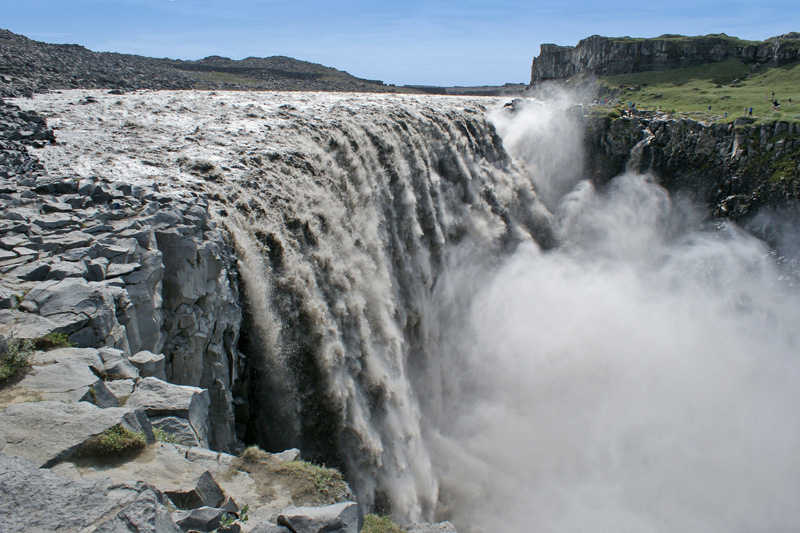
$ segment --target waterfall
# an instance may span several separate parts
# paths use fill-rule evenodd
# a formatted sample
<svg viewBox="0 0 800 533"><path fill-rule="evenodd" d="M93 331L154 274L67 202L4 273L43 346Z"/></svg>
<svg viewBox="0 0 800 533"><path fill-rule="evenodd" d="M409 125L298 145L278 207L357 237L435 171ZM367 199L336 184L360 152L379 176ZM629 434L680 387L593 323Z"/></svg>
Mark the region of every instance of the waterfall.
<svg viewBox="0 0 800 533"><path fill-rule="evenodd" d="M97 93L95 108L69 104L70 93L35 97L65 143L48 161L78 174L153 181L206 196L238 257L246 318L240 346L248 360L234 393L247 441L275 451L297 445L306 458L344 468L361 503L403 521L451 519L463 533L550 531L790 531L799 525L800 428L796 422L800 352L797 260L785 258L735 224L708 220L701 207L669 195L652 175L641 175L648 138L637 145L629 171L600 188L583 178L582 129L568 99L533 100L511 113L498 100L388 95L164 92L126 95L124 99Z"/></svg>

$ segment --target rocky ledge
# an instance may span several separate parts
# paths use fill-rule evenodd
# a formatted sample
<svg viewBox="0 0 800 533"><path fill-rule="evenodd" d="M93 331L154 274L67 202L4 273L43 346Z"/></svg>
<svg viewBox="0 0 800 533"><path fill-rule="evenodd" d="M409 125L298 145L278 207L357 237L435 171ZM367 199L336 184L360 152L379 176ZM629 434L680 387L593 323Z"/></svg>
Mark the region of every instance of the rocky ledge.
<svg viewBox="0 0 800 533"><path fill-rule="evenodd" d="M245 361L237 346L242 319L236 261L226 235L211 218L207 198L187 191L162 192L155 183L129 183L48 175L34 151L57 140L42 118L0 100L0 371L0 531L88 531L107 532L252 531L262 533L358 532L364 517L340 473L302 461L298 449L273 455L243 444L246 426L236 423L234 412L246 396L240 377ZM456 531L447 523L406 527L408 532Z"/></svg>

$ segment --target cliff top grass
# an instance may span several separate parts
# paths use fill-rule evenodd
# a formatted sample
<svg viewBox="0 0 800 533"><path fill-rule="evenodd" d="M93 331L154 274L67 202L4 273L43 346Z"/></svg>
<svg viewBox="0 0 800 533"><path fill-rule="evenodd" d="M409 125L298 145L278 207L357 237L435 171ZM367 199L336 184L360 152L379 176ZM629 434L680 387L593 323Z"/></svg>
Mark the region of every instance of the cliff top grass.
<svg viewBox="0 0 800 533"><path fill-rule="evenodd" d="M626 108L630 102L635 102L636 108L642 110L652 110L656 109L705 121L715 121L730 122L743 115L745 108L753 107L753 115L756 123L780 120L791 122L800 122L800 61L777 68L762 67L754 71L737 59L730 59L722 62L664 71L655 71L627 74L600 78L599 84L621 101L619 107ZM779 109L773 109L773 95L780 104Z"/></svg>
<svg viewBox="0 0 800 533"><path fill-rule="evenodd" d="M723 32L719 34L711 34L699 36L688 36L676 34L664 34L660 36L652 38L636 37L625 36L621 37L606 37L613 42L632 42L655 41L667 41L672 43L681 44L696 42L703 40L711 39L724 41L732 47L746 46L751 45L756 46L762 43L763 41L744 40L733 36L729 36Z"/></svg>

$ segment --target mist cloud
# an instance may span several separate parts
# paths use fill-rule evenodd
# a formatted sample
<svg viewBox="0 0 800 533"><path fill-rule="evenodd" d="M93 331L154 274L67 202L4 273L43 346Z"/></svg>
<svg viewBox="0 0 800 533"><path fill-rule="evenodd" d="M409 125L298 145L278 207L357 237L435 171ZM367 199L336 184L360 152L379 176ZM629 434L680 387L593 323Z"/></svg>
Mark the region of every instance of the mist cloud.
<svg viewBox="0 0 800 533"><path fill-rule="evenodd" d="M442 480L440 497L444 511L456 517L459 531L611 531L791 531L800 525L800 424L795 409L800 401L797 323L800 318L797 290L766 244L731 223L705 221L700 210L672 200L651 175L624 174L600 192L588 182L573 181L575 168L558 166L569 160L568 145L559 141L579 135L561 123L551 135L544 130L554 122L554 110L540 103L498 125L514 155L525 161L537 187L554 175L558 183L550 189L561 245L548 253L526 243L487 276L472 280L477 287L464 320L447 338L442 349L444 368L453 368L451 390L440 406L446 420L431 437ZM556 199L557 191L567 183L570 191Z"/></svg>

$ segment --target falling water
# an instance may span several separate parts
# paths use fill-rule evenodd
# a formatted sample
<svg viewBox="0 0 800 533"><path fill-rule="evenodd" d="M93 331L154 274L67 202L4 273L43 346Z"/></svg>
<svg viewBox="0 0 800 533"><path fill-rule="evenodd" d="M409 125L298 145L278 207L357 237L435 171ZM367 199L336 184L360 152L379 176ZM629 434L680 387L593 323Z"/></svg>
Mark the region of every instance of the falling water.
<svg viewBox="0 0 800 533"><path fill-rule="evenodd" d="M124 100L97 94L102 124L89 120L85 106L65 106L66 94L36 97L69 143L64 153L75 173L175 182L208 195L232 238L239 260L248 318L244 348L250 364L248 439L274 450L298 445L308 457L344 467L362 503L390 510L401 521L452 519L462 532L593 531L790 531L800 525L800 427L793 409L800 399L797 325L800 315L795 274L762 242L731 223L709 222L701 208L671 199L651 175L628 172L600 189L583 179L580 122L564 99L531 102L513 114L494 101L435 97L189 92L127 95Z"/></svg>

